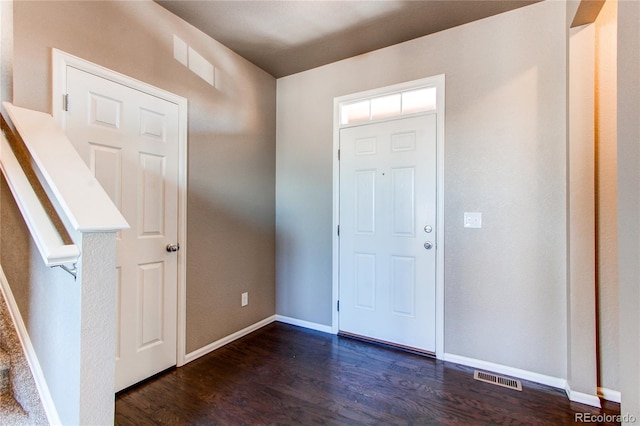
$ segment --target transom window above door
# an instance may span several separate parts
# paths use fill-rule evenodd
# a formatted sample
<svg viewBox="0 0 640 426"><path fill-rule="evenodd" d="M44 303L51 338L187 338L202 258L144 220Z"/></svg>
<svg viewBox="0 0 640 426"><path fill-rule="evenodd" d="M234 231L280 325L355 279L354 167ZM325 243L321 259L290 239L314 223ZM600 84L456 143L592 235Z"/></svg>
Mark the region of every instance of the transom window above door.
<svg viewBox="0 0 640 426"><path fill-rule="evenodd" d="M422 88L414 89L401 92L397 92L341 104L340 107L340 125L346 125L367 122L406 115L426 112L436 109L436 87L424 87Z"/></svg>

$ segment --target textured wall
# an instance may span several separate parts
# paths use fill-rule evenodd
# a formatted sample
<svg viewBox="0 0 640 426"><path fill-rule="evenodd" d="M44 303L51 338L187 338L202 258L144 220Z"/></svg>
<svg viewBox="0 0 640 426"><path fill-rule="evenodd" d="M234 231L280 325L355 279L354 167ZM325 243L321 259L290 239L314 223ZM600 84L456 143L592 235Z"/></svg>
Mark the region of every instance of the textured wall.
<svg viewBox="0 0 640 426"><path fill-rule="evenodd" d="M0 2L0 101L12 100L12 85L13 81L12 76L13 38L13 2L8 1Z"/></svg>
<svg viewBox="0 0 640 426"><path fill-rule="evenodd" d="M599 373L599 386L608 389L619 390L619 333L618 272L617 185L617 76L616 72L617 46L617 1L609 0L604 5L595 23L596 39L596 146L597 245L598 323L598 335L600 368Z"/></svg>
<svg viewBox="0 0 640 426"><path fill-rule="evenodd" d="M88 425L113 424L115 410L115 402L113 398L113 391L115 387L115 360L113 354L108 350L116 347L116 327L105 327L113 317L116 304L116 287L105 284L116 282L116 233L89 233L82 235L81 249L82 257L78 267L79 279L76 284L81 288L81 315L80 334L81 342L79 371L80 375L79 388L79 424Z"/></svg>
<svg viewBox="0 0 640 426"><path fill-rule="evenodd" d="M332 161L333 97L444 73L446 77L445 180L445 352L480 359L562 378L566 373L566 142L566 5L562 2L544 2L278 80L277 139L277 313L325 325L331 324L332 302ZM483 228L477 231L462 228L464 211L483 212Z"/></svg>
<svg viewBox="0 0 640 426"><path fill-rule="evenodd" d="M187 98L189 105L188 141L189 147L188 181L187 306L187 352L195 350L274 314L275 310L275 205L275 79L151 1L99 2L46 1L42 2L16 2L14 6L15 53L14 74L14 96L17 105L47 112L51 110L51 48L56 48L143 81ZM174 33L216 66L216 88L209 85L173 58L173 37ZM246 291L250 294L248 307L240 308L240 294Z"/></svg>
<svg viewBox="0 0 640 426"><path fill-rule="evenodd" d="M49 268L45 266L18 208L3 177L2 179L1 195L2 213L1 218L2 230L0 234L1 256L0 260L35 351L60 418L65 423L74 424L79 422L80 378L81 346L81 288L75 280L60 268Z"/></svg>
<svg viewBox="0 0 640 426"><path fill-rule="evenodd" d="M635 416L635 424L640 418L640 332L640 244L640 193L639 189L640 175L640 2L622 1L618 3L618 14L617 91L618 95L617 106L618 117L617 122L617 163L618 200L619 308L620 348L619 346L620 389L622 396L621 413Z"/></svg>
<svg viewBox="0 0 640 426"><path fill-rule="evenodd" d="M567 206L568 226L567 231L568 241L567 320L568 340L567 379L571 391L592 396L595 402L597 393L596 322L595 277L595 199L594 184L595 178L594 127L595 47L595 30L593 25L585 25L570 29L569 36L570 49L569 56L569 100L568 177L568 201ZM575 399L577 394L572 394L571 398Z"/></svg>

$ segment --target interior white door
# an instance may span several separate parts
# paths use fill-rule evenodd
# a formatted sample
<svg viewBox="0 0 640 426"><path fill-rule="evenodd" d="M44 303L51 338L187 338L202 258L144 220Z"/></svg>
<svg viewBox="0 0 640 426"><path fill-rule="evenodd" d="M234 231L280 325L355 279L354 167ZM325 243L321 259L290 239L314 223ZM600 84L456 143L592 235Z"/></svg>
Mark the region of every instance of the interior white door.
<svg viewBox="0 0 640 426"><path fill-rule="evenodd" d="M65 117L65 130L69 138L132 228L120 232L117 237L117 300L116 325L117 329L116 366L116 392L176 364L177 300L177 253L168 251L167 244L177 244L178 230L178 153L179 109L178 105L81 70L67 66L68 110Z"/></svg>
<svg viewBox="0 0 640 426"><path fill-rule="evenodd" d="M429 352L435 352L435 343L436 223L436 113L340 129L340 150L339 327L342 332Z"/></svg>

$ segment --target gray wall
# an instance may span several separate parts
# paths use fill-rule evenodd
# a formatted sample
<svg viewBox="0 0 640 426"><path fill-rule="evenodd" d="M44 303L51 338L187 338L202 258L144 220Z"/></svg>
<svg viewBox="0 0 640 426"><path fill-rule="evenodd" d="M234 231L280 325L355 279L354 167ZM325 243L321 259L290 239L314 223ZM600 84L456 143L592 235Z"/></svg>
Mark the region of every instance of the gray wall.
<svg viewBox="0 0 640 426"><path fill-rule="evenodd" d="M640 2L622 1L618 3L618 71L617 82L618 94L617 107L618 117L617 132L618 150L617 154L618 188L619 272L620 382L622 397L621 413L634 415L637 422L640 418L640 332L640 244L640 69Z"/></svg>
<svg viewBox="0 0 640 426"><path fill-rule="evenodd" d="M596 192L597 266L598 320L599 386L608 389L619 390L619 377L618 358L619 354L618 299L618 272L617 191L617 62L617 2L609 0L604 5L595 23L596 39L596 132Z"/></svg>
<svg viewBox="0 0 640 426"><path fill-rule="evenodd" d="M189 145L188 185L187 352L193 351L270 316L275 313L275 102L276 84L275 79L153 2L147 1L129 1L65 2L47 1L43 2L15 2L14 7L14 97L16 105L47 112L51 112L51 47L56 48L185 97L189 103L188 141ZM174 33L216 66L217 87L213 88L172 58ZM240 294L249 291L249 307L240 308Z"/></svg>
<svg viewBox="0 0 640 426"><path fill-rule="evenodd" d="M1 213L2 231L0 235L1 256L0 261L23 320L44 375L50 392L61 420L68 423L78 423L80 414L78 408L80 397L78 384L80 383L81 347L81 289L71 276L59 268L49 268L45 266L3 176L1 182Z"/></svg>
<svg viewBox="0 0 640 426"><path fill-rule="evenodd" d="M594 182L595 178L594 121L595 98L594 94L595 80L595 27L591 24L569 29L569 107L568 121L569 125L567 175L568 182L567 223L567 260L568 264L567 285L567 331L568 335L567 380L572 393L569 398L576 398L574 392L591 395L595 401L597 392L596 324L595 275L594 261L595 257L595 201Z"/></svg>
<svg viewBox="0 0 640 426"><path fill-rule="evenodd" d="M12 54L13 46L13 2L9 1L2 1L0 4L0 88L0 101L12 100Z"/></svg>
<svg viewBox="0 0 640 426"><path fill-rule="evenodd" d="M325 325L331 324L332 302L332 101L337 96L443 73L446 74L445 184L445 352L497 363L557 377L566 377L566 135L567 84L566 9L564 2L544 2L278 80L277 127L277 314ZM462 225L463 211L483 212L482 230L464 230Z"/></svg>

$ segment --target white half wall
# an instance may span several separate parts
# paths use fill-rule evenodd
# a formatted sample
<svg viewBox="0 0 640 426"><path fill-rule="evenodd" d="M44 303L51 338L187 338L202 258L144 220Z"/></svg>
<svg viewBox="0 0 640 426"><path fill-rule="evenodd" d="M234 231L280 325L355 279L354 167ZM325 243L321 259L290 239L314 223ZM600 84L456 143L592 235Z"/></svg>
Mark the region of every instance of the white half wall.
<svg viewBox="0 0 640 426"><path fill-rule="evenodd" d="M2 229L0 241L2 248L0 260L27 334L42 375L35 378L46 384L48 392L43 402L55 407L47 410L50 416L54 412L62 424L113 424L115 406L114 393L115 359L113 350L115 346L115 327L110 327L115 310L115 260L115 233L72 234L73 242L81 248L82 256L79 263L77 280L60 268L50 268L45 266L5 182L2 178Z"/></svg>

